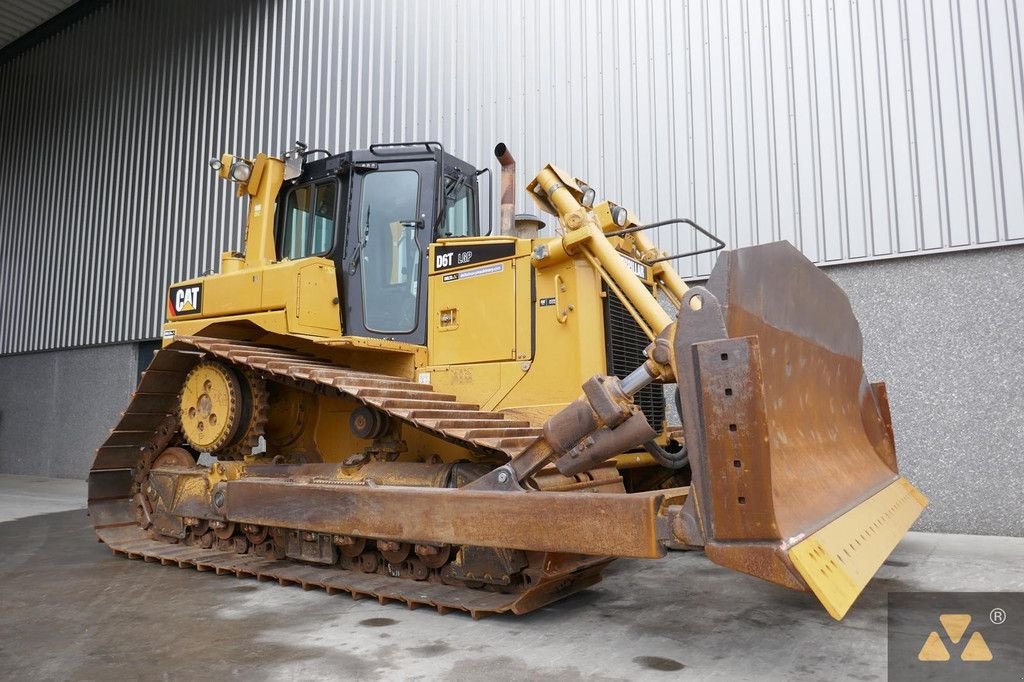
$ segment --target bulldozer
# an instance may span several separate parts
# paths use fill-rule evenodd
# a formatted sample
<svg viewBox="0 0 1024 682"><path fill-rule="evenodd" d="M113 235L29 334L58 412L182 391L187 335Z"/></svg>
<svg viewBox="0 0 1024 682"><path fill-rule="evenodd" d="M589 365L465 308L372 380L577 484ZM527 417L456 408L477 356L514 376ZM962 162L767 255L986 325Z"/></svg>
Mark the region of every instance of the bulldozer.
<svg viewBox="0 0 1024 682"><path fill-rule="evenodd" d="M209 164L248 203L243 252L221 253L219 271L168 286L162 340L120 420L98 450L89 477L89 511L97 537L118 555L446 611L524 614L598 583L604 567L619 557L658 559L672 549L702 550L713 563L815 596L833 618L840 620L925 506L928 499L899 473L885 383L868 381L862 362L862 335L846 295L787 241L725 251L723 241L688 218L643 223L632 211L609 200L597 202L594 187L551 164L524 188L539 210L558 219L552 236L540 236L540 219L515 214L515 159L503 143L493 150L501 166L499 220L480 202L484 173L430 141L382 144L338 154L297 144L279 157L222 155ZM708 247L671 255L655 246L650 229L672 225L700 232ZM713 251L720 253L705 286L688 286L671 264L676 259Z"/></svg>

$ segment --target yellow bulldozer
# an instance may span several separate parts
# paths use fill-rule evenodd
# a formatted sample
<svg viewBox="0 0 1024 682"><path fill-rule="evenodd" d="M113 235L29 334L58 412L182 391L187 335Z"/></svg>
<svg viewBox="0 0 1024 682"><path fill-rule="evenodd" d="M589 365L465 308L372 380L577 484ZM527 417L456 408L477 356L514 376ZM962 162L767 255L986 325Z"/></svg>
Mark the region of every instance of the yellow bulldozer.
<svg viewBox="0 0 1024 682"><path fill-rule="evenodd" d="M89 509L96 534L115 554L449 611L525 613L594 584L615 557L660 558L671 548L701 549L717 564L813 595L839 620L925 506L927 499L898 473L885 385L865 378L860 330L844 292L786 242L722 251L705 287L688 287L670 264L681 256L656 249L648 230L673 223L705 234L711 252L725 245L686 218L645 224L622 205L596 201L594 188L554 166L545 166L525 189L539 209L558 218L557 235L540 237L537 218L514 215L514 158L503 144L494 150L501 164L500 220L483 228L482 172L430 141L333 154L298 144L280 157L224 155L210 164L249 203L243 253L222 253L219 272L169 286L163 340L122 417L96 455L89 479Z"/></svg>

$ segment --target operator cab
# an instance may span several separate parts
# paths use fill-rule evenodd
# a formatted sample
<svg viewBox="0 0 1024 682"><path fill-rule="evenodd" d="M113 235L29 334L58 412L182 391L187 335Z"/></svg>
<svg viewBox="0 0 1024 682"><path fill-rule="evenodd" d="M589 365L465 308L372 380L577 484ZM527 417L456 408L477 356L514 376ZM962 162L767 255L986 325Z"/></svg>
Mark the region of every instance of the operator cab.
<svg viewBox="0 0 1024 682"><path fill-rule="evenodd" d="M304 159L298 176L284 182L277 204L279 208L275 235L278 261L320 256L334 260L341 300L342 322L346 335L382 338L422 345L427 342L426 301L429 244L439 239L480 236L478 170L444 151L438 142L371 145L370 149L308 159L316 154L326 155L324 150L297 151Z"/></svg>

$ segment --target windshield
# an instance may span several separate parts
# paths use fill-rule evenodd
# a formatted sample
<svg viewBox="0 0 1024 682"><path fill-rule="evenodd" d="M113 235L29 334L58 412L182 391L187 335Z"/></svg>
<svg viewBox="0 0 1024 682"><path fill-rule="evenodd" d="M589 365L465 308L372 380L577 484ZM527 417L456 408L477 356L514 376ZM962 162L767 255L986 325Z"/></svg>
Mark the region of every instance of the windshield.
<svg viewBox="0 0 1024 682"><path fill-rule="evenodd" d="M419 176L411 170L373 172L364 176L357 231L365 327L369 330L381 333L409 333L415 330L418 305L418 286L422 256L417 229Z"/></svg>

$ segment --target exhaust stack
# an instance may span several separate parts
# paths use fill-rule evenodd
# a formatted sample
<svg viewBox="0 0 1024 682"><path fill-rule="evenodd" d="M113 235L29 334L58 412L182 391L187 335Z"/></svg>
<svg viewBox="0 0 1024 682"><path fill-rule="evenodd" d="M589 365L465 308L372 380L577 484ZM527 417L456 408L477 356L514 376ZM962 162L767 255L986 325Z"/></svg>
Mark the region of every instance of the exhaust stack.
<svg viewBox="0 0 1024 682"><path fill-rule="evenodd" d="M515 177L516 165L515 160L505 144L499 142L494 149L494 153L502 168L501 175L500 233L504 235L514 235L515 186Z"/></svg>

